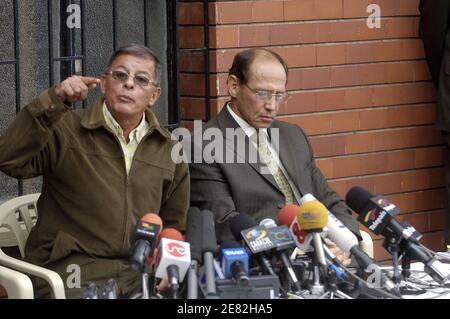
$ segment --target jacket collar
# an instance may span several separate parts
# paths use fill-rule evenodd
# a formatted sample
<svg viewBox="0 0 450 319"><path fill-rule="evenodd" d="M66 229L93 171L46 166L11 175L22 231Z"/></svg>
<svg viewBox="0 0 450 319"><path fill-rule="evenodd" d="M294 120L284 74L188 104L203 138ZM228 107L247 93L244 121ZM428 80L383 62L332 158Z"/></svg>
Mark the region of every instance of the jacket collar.
<svg viewBox="0 0 450 319"><path fill-rule="evenodd" d="M301 194L304 194L302 185L298 179L299 175L299 171L296 160L297 156L294 153L294 148L291 144L293 141L287 136L285 136L285 132L278 121L274 121L271 126L267 130L270 139L272 136L272 129L277 129L279 134L279 144L277 149L279 157L285 169ZM240 126L229 112L227 107L228 103L226 103L217 117L217 125L222 132L225 139L226 137L226 128L230 128L234 129L241 128ZM278 189L279 188L275 180L271 174L261 174L261 169L264 165L259 160L259 156L257 163L250 163L246 154L237 154L235 147L234 151L239 157L243 157L248 164L265 178L271 184ZM254 147L247 136L245 136L245 141L246 151L250 147Z"/></svg>
<svg viewBox="0 0 450 319"><path fill-rule="evenodd" d="M97 100L94 105L87 109L83 116L82 115L81 124L85 129L92 130L98 129L102 127L108 130L106 122L104 118L102 109L104 100L103 96ZM149 131L151 132L156 131L160 133L160 135L168 139L171 139L171 134L167 130L160 126L159 122L156 117L154 113L148 107L145 112L145 118L149 126Z"/></svg>

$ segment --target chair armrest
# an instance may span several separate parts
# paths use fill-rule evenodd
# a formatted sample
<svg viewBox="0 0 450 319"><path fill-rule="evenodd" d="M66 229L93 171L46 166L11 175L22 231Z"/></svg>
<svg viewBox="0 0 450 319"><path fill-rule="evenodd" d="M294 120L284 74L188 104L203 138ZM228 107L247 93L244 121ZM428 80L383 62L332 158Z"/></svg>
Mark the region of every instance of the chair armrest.
<svg viewBox="0 0 450 319"><path fill-rule="evenodd" d="M4 287L8 295L8 299L33 299L34 297L33 288L32 283L29 277L24 274L8 268L0 266L0 285Z"/></svg>
<svg viewBox="0 0 450 319"><path fill-rule="evenodd" d="M38 266L31 264L15 258L11 257L7 255L0 249L0 265L8 267L17 271L32 275L43 279L50 285L52 292L53 298L58 299L65 299L65 291L64 284L59 274L51 270Z"/></svg>

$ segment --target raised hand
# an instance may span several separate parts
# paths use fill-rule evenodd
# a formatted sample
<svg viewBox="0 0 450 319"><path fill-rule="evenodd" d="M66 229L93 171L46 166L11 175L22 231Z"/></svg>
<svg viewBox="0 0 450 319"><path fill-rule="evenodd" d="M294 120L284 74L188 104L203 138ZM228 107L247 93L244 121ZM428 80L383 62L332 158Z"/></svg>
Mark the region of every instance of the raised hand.
<svg viewBox="0 0 450 319"><path fill-rule="evenodd" d="M100 79L92 77L86 77L75 75L66 79L62 82L56 86L55 91L59 99L63 102L72 102L83 101L87 97L89 90L95 89L96 85L100 83Z"/></svg>

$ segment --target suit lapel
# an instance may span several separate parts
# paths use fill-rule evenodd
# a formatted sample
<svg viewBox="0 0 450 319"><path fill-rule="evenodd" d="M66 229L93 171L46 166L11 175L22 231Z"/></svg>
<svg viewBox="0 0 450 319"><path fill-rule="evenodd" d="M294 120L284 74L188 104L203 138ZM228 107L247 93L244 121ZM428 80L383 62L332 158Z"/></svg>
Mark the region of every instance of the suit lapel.
<svg viewBox="0 0 450 319"><path fill-rule="evenodd" d="M255 147L248 137L244 132L245 138L245 148L244 153L236 147L232 148L237 157L243 160L259 174L268 182L277 189L281 192L272 174L262 174L263 170L267 172L267 168L265 164L261 163L259 156L256 157L256 161L250 161L249 154L250 149L256 154L258 153ZM222 132L224 139L226 151L230 151L231 149L227 147L227 140L226 128L241 129L241 128L228 111L226 104L222 109L217 118L219 128ZM228 143L235 143L230 139L229 138Z"/></svg>

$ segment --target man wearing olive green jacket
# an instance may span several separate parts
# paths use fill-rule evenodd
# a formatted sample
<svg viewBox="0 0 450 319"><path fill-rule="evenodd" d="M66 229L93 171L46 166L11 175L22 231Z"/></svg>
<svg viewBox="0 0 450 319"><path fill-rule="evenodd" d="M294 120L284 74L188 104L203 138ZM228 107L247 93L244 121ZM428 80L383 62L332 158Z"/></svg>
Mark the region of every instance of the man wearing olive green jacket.
<svg viewBox="0 0 450 319"><path fill-rule="evenodd" d="M31 231L26 246L26 261L57 271L65 283L69 274L66 269L70 265L79 265L81 269L81 289L66 289L67 297L81 298L88 282L103 285L107 279L114 278L118 283L120 295L125 297L137 291L141 285L139 273L131 269L128 263L130 251L130 238L137 222L145 213L158 213L162 219L164 226L184 230L190 190L189 173L187 164L172 158L172 149L176 143L169 132L160 126L150 107L154 105L160 95L161 66L156 56L148 48L138 45L130 45L120 49L112 56L107 69L100 79L77 76L70 77L55 87L44 92L21 111L5 133L0 138L0 171L17 178L28 178L43 175L42 193L37 204L39 216L36 226ZM71 111L64 103L84 100L92 88L101 85L103 96L94 106L84 110ZM36 279L38 297L48 296L48 288Z"/></svg>

